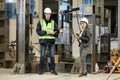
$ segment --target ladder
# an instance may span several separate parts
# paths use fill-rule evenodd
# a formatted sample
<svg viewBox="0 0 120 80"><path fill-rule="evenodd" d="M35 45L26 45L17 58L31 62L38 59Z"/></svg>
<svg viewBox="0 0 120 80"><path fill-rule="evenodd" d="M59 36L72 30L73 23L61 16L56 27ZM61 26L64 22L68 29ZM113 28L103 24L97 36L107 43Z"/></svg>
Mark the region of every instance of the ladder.
<svg viewBox="0 0 120 80"><path fill-rule="evenodd" d="M116 63L113 67L112 69L106 78L106 80L110 80L109 79L113 72L116 68L116 66L117 68L120 62L120 56Z"/></svg>

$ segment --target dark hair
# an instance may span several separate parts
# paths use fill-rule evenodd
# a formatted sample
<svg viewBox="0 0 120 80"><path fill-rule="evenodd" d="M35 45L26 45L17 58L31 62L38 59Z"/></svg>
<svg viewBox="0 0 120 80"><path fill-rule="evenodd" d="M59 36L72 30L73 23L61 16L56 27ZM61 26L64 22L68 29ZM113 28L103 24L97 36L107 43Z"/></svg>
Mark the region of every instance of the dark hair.
<svg viewBox="0 0 120 80"><path fill-rule="evenodd" d="M89 26L86 22L87 25L86 26L87 29L89 29Z"/></svg>

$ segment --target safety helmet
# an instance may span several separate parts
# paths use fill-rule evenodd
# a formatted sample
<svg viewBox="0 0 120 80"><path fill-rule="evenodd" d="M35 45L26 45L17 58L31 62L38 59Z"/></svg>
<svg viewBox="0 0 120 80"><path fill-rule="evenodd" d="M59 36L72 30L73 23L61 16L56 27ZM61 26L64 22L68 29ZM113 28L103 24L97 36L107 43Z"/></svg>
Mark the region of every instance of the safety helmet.
<svg viewBox="0 0 120 80"><path fill-rule="evenodd" d="M88 19L85 17L84 16L81 20L82 23L82 21L87 23L88 25Z"/></svg>
<svg viewBox="0 0 120 80"><path fill-rule="evenodd" d="M45 8L44 11L44 13L52 13L51 9L49 8Z"/></svg>

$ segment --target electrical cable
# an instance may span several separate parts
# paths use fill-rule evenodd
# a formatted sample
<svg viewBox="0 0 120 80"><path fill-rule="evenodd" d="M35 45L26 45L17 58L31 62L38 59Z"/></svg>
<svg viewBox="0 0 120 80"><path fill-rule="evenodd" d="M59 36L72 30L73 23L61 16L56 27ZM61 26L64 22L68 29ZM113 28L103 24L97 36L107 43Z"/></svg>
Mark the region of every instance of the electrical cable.
<svg viewBox="0 0 120 80"><path fill-rule="evenodd" d="M76 14L77 22L80 33L79 33L80 35L81 31L79 21L77 11Z"/></svg>
<svg viewBox="0 0 120 80"><path fill-rule="evenodd" d="M73 36L72 40L73 38L72 45L74 43L75 39L75 33L73 29L73 26L71 30L71 31L73 35Z"/></svg>

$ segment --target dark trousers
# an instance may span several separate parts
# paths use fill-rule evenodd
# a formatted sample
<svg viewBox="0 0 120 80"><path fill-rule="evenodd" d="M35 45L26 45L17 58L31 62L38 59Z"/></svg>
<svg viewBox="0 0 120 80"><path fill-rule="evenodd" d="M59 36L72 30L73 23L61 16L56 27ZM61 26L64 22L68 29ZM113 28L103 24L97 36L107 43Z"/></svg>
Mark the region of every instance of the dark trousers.
<svg viewBox="0 0 120 80"><path fill-rule="evenodd" d="M46 51L47 46L49 51L50 57L50 71L54 70L52 71L56 70L55 69L54 55L54 51L55 45L53 44L48 45L42 44L40 46L41 51L40 56L40 71L43 72L44 70L44 59Z"/></svg>

